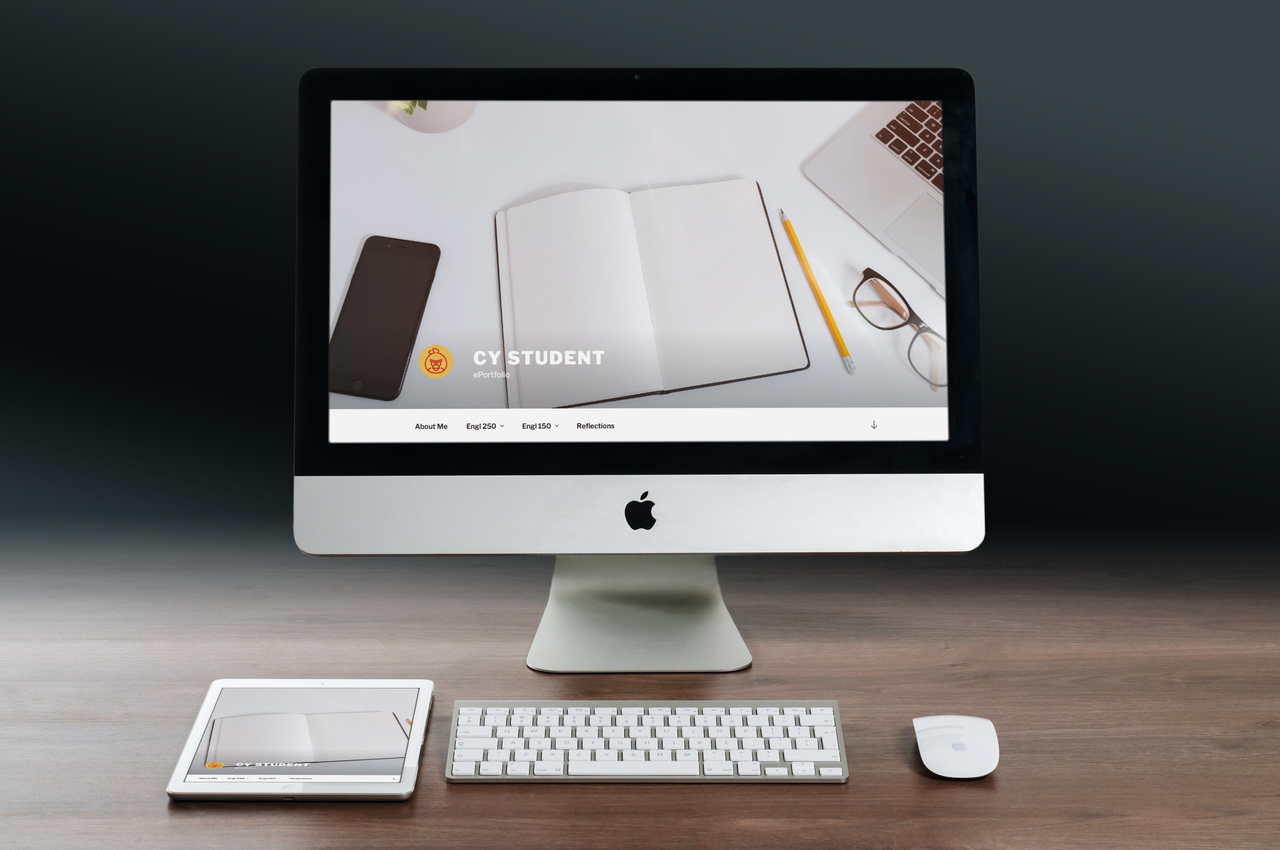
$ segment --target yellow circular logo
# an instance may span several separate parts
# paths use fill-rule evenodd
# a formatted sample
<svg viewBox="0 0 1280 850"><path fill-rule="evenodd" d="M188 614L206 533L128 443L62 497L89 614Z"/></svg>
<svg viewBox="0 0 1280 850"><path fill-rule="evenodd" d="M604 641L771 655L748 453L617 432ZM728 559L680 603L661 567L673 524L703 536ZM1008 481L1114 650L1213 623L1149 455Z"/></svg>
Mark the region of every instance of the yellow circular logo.
<svg viewBox="0 0 1280 850"><path fill-rule="evenodd" d="M419 354L418 363L422 372L431 378L442 378L452 370L454 359L450 351L445 347L437 345L432 345Z"/></svg>
<svg viewBox="0 0 1280 850"><path fill-rule="evenodd" d="M220 762L210 762L205 765L206 768L212 769L216 769L224 767L224 763Z"/></svg>

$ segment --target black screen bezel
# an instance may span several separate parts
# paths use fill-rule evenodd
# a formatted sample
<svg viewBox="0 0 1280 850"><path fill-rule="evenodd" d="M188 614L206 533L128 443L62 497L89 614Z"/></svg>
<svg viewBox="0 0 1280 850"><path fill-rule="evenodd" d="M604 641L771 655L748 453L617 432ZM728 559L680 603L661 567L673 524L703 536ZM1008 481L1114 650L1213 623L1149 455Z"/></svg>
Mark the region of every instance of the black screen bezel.
<svg viewBox="0 0 1280 850"><path fill-rule="evenodd" d="M419 69L315 69L302 76L299 88L298 222L295 333L295 476L396 475L811 474L886 473L976 473L982 471L974 89L970 75L958 69L546 69L457 70ZM717 100L806 101L937 100L943 107L944 203L949 374L948 441L796 442L381 444L333 444L328 441L329 218L331 101L424 98L446 100Z"/></svg>

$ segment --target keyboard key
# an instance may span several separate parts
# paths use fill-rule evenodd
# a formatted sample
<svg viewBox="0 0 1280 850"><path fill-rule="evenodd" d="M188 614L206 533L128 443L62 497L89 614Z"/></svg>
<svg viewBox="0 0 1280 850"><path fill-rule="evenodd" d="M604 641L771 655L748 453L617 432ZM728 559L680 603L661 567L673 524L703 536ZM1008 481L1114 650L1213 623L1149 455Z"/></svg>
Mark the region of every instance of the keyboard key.
<svg viewBox="0 0 1280 850"><path fill-rule="evenodd" d="M940 134L942 127L938 121L932 118L930 118L923 123L925 127L936 134Z"/></svg>
<svg viewBox="0 0 1280 850"><path fill-rule="evenodd" d="M691 716L699 714L697 707L676 707L676 714L680 716Z"/></svg>
<svg viewBox="0 0 1280 850"><path fill-rule="evenodd" d="M577 761L568 763L568 776L643 776L647 777L668 776L698 776L701 772L699 763L693 762L626 762ZM726 765L731 773L733 765Z"/></svg>
<svg viewBox="0 0 1280 850"><path fill-rule="evenodd" d="M796 762L791 765L794 776L815 776L814 764L811 762Z"/></svg>
<svg viewBox="0 0 1280 850"><path fill-rule="evenodd" d="M914 165L915 170L921 174L927 179L932 178L937 172L936 168L926 161L922 160Z"/></svg>
<svg viewBox="0 0 1280 850"><path fill-rule="evenodd" d="M815 762L840 762L840 756L839 751L817 750L807 750L793 749L785 751L785 760L792 763Z"/></svg>
<svg viewBox="0 0 1280 850"><path fill-rule="evenodd" d="M455 760L462 761L482 761L484 758L484 749L459 749L455 747L454 754Z"/></svg>
<svg viewBox="0 0 1280 850"><path fill-rule="evenodd" d="M483 707L475 706L465 706L459 708L459 714L463 716L481 715L484 711Z"/></svg>
<svg viewBox="0 0 1280 850"><path fill-rule="evenodd" d="M702 766L704 775L709 776L732 776L734 772L734 767L732 763L728 762L704 762Z"/></svg>
<svg viewBox="0 0 1280 850"><path fill-rule="evenodd" d="M753 761L749 762L746 761L737 763L738 775L747 776L757 776L761 775L761 765Z"/></svg>
<svg viewBox="0 0 1280 850"><path fill-rule="evenodd" d="M672 712L671 707L651 707L647 710L649 715L662 716L669 716Z"/></svg>
<svg viewBox="0 0 1280 850"><path fill-rule="evenodd" d="M482 717L476 715L461 715L458 719L458 726L476 726L485 725L481 723Z"/></svg>
<svg viewBox="0 0 1280 850"><path fill-rule="evenodd" d="M764 769L766 776L783 777L789 776L791 771L786 767L770 767Z"/></svg>
<svg viewBox="0 0 1280 850"><path fill-rule="evenodd" d="M943 174L940 173L933 178L932 183L939 191L944 191L943 186Z"/></svg>
<svg viewBox="0 0 1280 850"><path fill-rule="evenodd" d="M913 118L917 121L922 123L930 117L921 106L921 104L912 103L904 110Z"/></svg>
<svg viewBox="0 0 1280 850"><path fill-rule="evenodd" d="M594 715L603 716L612 716L618 714L618 709L615 707L608 707L606 708L596 708L592 711Z"/></svg>
<svg viewBox="0 0 1280 850"><path fill-rule="evenodd" d="M777 716L780 712L778 707L759 707L756 711L757 715L770 716Z"/></svg>
<svg viewBox="0 0 1280 850"><path fill-rule="evenodd" d="M803 715L808 713L804 707L784 707L784 715L789 716Z"/></svg>
<svg viewBox="0 0 1280 850"><path fill-rule="evenodd" d="M489 738L493 737L491 727L477 726L475 727L458 727L456 734L456 738Z"/></svg>
<svg viewBox="0 0 1280 850"><path fill-rule="evenodd" d="M531 749L521 749L513 751L514 761L531 762L536 760L538 751Z"/></svg>
<svg viewBox="0 0 1280 850"><path fill-rule="evenodd" d="M907 112L905 111L897 115L895 120L913 134L918 134L923 129L922 122L918 121ZM889 125L897 135L898 129L892 126L892 121Z"/></svg>
<svg viewBox="0 0 1280 850"><path fill-rule="evenodd" d="M941 154L935 154L930 155L930 163L936 167L934 168L942 169L944 160Z"/></svg>
<svg viewBox="0 0 1280 850"><path fill-rule="evenodd" d="M641 750L627 750L622 752L622 761L626 762L645 761L646 753Z"/></svg>
<svg viewBox="0 0 1280 850"><path fill-rule="evenodd" d="M627 716L637 716L645 714L643 707L624 707L621 711L622 715Z"/></svg>
<svg viewBox="0 0 1280 850"><path fill-rule="evenodd" d="M591 752L587 750L572 750L568 752L568 761L583 761L591 759Z"/></svg>
<svg viewBox="0 0 1280 850"><path fill-rule="evenodd" d="M570 707L567 714L577 716L588 715L591 713L591 709L587 707Z"/></svg>
<svg viewBox="0 0 1280 850"><path fill-rule="evenodd" d="M824 767L819 769L820 775L826 777L839 777L843 775L843 768L836 768Z"/></svg>
<svg viewBox="0 0 1280 850"><path fill-rule="evenodd" d="M928 130L922 130L920 134L918 134L922 140L928 143L932 144L936 140L936 136Z"/></svg>
<svg viewBox="0 0 1280 850"><path fill-rule="evenodd" d="M917 161L921 160L921 155L914 150L908 150L901 154L902 159L909 165L914 165Z"/></svg>
<svg viewBox="0 0 1280 850"><path fill-rule="evenodd" d="M798 740L795 743L797 750L815 750L820 748L820 742L818 739L810 738Z"/></svg>
<svg viewBox="0 0 1280 850"><path fill-rule="evenodd" d="M776 762L783 761L779 751L771 749L758 749L754 751L755 755L755 760L761 762Z"/></svg>
<svg viewBox="0 0 1280 850"><path fill-rule="evenodd" d="M727 761L725 751L719 750L708 750L703 753L703 763Z"/></svg>
<svg viewBox="0 0 1280 850"><path fill-rule="evenodd" d="M940 121L942 117L942 112L939 105L935 103L928 108L927 111L930 116Z"/></svg>
<svg viewBox="0 0 1280 850"><path fill-rule="evenodd" d="M906 128L897 120L888 122L887 126L897 137L911 147L916 146L920 140L915 134ZM890 148L894 147L891 143Z"/></svg>
<svg viewBox="0 0 1280 850"><path fill-rule="evenodd" d="M702 710L702 714L709 716L722 716L727 713L725 707L707 707Z"/></svg>
<svg viewBox="0 0 1280 850"><path fill-rule="evenodd" d="M677 750L675 753L675 761L680 762L687 762L698 763L700 759L698 752L693 750Z"/></svg>
<svg viewBox="0 0 1280 850"><path fill-rule="evenodd" d="M534 775L539 776L564 776L564 765L558 762L551 763L549 762L540 762L534 765ZM574 764L583 764L579 762Z"/></svg>
<svg viewBox="0 0 1280 850"><path fill-rule="evenodd" d="M530 764L527 762L512 762L507 765L507 776L528 776L530 771Z"/></svg>
<svg viewBox="0 0 1280 850"><path fill-rule="evenodd" d="M735 762L754 761L754 751L750 750L733 750L729 752L730 760Z"/></svg>
<svg viewBox="0 0 1280 850"><path fill-rule="evenodd" d="M476 768L476 762L472 761L455 761L453 764L453 769L452 771L455 776L470 776L475 774Z"/></svg>
<svg viewBox="0 0 1280 850"><path fill-rule="evenodd" d="M826 706L818 706L810 709L809 713L815 715L825 715L834 717L834 711L832 707Z"/></svg>
<svg viewBox="0 0 1280 850"><path fill-rule="evenodd" d="M749 716L754 713L752 707L732 707L729 711L730 716Z"/></svg>
<svg viewBox="0 0 1280 850"><path fill-rule="evenodd" d="M648 756L650 761L672 761L672 751L666 750L651 750Z"/></svg>
<svg viewBox="0 0 1280 850"><path fill-rule="evenodd" d="M479 775L484 776L501 776L504 772L505 762L490 762L486 761L479 764Z"/></svg>

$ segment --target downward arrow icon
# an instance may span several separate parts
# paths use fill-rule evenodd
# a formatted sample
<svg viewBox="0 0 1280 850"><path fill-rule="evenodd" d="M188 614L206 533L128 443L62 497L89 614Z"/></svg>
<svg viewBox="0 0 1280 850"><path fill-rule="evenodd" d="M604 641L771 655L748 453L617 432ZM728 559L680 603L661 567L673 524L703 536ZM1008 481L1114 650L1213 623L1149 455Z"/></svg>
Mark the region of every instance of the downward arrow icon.
<svg viewBox="0 0 1280 850"><path fill-rule="evenodd" d="M873 422L871 425L872 430L873 429L875 429L879 426L876 425L874 419Z"/></svg>

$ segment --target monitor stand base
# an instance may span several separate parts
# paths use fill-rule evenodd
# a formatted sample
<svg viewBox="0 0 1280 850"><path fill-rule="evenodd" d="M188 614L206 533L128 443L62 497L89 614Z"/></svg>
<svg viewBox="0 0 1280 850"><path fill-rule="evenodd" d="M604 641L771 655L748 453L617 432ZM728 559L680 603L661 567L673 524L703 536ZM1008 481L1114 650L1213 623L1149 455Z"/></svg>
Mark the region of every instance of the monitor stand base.
<svg viewBox="0 0 1280 850"><path fill-rule="evenodd" d="M607 673L612 672L727 672L747 668L753 659L722 599L714 555L605 555L601 556L557 556L548 602L527 658L528 667L543 672Z"/></svg>

